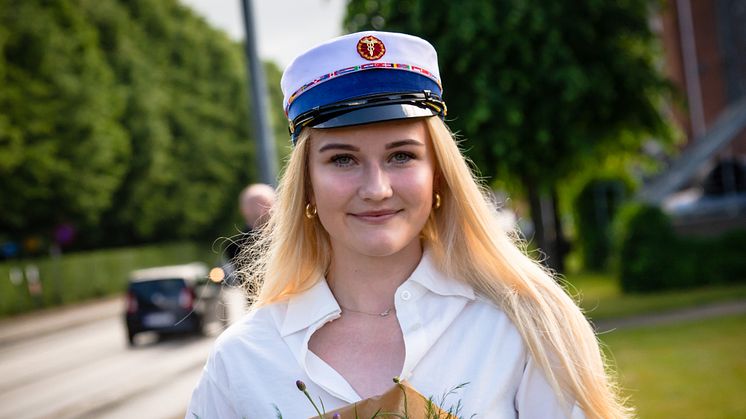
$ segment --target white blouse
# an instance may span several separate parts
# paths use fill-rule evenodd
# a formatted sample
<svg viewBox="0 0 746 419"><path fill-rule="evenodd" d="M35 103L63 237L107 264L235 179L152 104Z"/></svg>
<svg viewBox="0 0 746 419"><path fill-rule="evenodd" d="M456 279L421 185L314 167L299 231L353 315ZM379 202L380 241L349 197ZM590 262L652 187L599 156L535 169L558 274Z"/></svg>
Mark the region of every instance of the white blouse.
<svg viewBox="0 0 746 419"><path fill-rule="evenodd" d="M517 330L505 314L488 300L476 294L470 286L445 276L436 270L427 251L412 275L397 290L395 296L396 315L402 330L405 344L405 358L401 377L426 397L431 397L445 410L461 402L460 416L482 418L585 418L576 403L570 411L563 409L538 365L533 362ZM186 419L277 418L277 408L285 419L308 418L316 416L315 410L296 386L296 380L303 380L318 406L321 397L327 412L362 399L343 376L308 349L308 343L313 333L326 323L340 317L340 308L323 278L309 290L288 300L254 310L228 329L218 338L192 396L186 415ZM464 387L442 399L451 389L465 383Z"/></svg>

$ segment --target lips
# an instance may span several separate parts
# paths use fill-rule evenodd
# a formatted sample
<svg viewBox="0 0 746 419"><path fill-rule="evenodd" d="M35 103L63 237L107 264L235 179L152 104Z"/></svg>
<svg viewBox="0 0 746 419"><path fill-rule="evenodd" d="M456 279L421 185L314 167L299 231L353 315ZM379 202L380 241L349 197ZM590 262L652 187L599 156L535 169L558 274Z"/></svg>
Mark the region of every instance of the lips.
<svg viewBox="0 0 746 419"><path fill-rule="evenodd" d="M366 211L355 213L351 213L350 215L361 221L372 223L379 223L384 222L392 218L402 210L385 209L387 210Z"/></svg>

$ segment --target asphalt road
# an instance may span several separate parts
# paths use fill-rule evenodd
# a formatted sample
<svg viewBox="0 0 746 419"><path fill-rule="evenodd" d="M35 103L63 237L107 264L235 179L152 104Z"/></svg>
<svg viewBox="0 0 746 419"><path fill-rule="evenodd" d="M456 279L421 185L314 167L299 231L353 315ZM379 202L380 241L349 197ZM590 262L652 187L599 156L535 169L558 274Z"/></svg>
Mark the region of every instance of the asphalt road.
<svg viewBox="0 0 746 419"><path fill-rule="evenodd" d="M193 336L159 339L154 335L137 335L138 347L128 349L123 318L123 303L118 299L95 304L18 318L0 323L0 419L43 418L183 418L191 392L198 379L214 338ZM240 315L242 310L240 293L228 291L224 294L232 321Z"/></svg>

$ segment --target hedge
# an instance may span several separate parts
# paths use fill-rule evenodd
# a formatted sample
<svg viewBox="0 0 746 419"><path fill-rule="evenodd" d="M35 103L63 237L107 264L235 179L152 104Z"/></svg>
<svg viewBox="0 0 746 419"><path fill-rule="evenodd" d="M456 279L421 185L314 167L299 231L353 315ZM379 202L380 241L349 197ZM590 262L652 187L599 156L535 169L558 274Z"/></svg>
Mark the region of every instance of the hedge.
<svg viewBox="0 0 746 419"><path fill-rule="evenodd" d="M31 259L5 261L0 264L0 317L44 307L67 304L120 293L124 291L128 274L133 269L164 265L178 264L200 261L209 264L215 263L219 257L207 245L188 242L64 254L55 259L50 257ZM33 276L34 266L38 271L39 284L41 285L41 293L32 297L29 276Z"/></svg>
<svg viewBox="0 0 746 419"><path fill-rule="evenodd" d="M724 235L711 238L680 236L675 233L669 218L662 210L656 207L642 204L630 204L622 208L615 221L614 230L616 257L615 263L623 292L650 292L671 289L678 289L737 282L746 282L746 258L743 253L746 248L746 230L732 231Z"/></svg>
<svg viewBox="0 0 746 419"><path fill-rule="evenodd" d="M577 229L577 238L576 242L580 250L583 267L588 270L599 271L606 269L612 252L611 234L612 222L621 204L627 197L632 189L631 182L626 179L617 177L592 178L584 185L573 203Z"/></svg>

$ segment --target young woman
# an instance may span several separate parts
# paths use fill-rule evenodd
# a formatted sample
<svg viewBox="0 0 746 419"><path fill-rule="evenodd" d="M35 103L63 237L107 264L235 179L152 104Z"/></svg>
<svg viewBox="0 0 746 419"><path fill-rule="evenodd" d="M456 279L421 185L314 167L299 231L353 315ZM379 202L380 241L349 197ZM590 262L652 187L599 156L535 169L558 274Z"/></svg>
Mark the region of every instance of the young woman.
<svg viewBox="0 0 746 419"><path fill-rule="evenodd" d="M425 40L403 34L368 32L343 36L320 45L295 59L283 76L286 107L295 147L280 182L276 205L258 243L251 251L254 262L246 272L254 301L252 311L218 338L187 411L187 418L276 417L276 408L287 418L313 417L315 410L295 387L296 380L304 380L311 394L322 399L327 411L385 392L398 376L446 408L459 404L462 417L502 418L625 417L629 415L607 374L594 332L578 308L547 271L524 254L516 237L499 226L493 205L475 178L446 125L435 51ZM441 399L450 389L465 384L457 393Z"/></svg>

